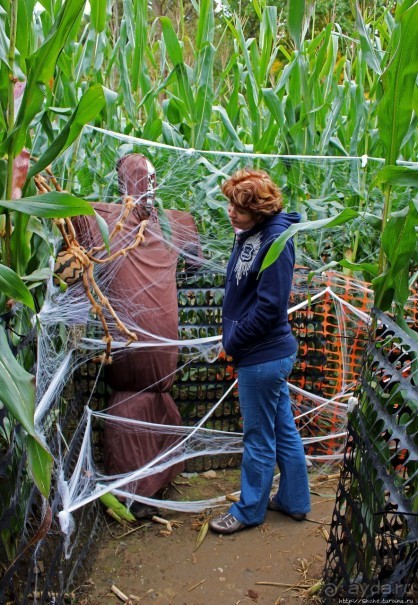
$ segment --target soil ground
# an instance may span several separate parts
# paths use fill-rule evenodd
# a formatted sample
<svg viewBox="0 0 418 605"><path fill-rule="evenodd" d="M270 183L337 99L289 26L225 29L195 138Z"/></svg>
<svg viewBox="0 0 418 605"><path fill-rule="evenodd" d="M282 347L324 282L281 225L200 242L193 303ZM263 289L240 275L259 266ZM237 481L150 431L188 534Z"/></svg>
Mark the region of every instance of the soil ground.
<svg viewBox="0 0 418 605"><path fill-rule="evenodd" d="M180 513L159 509L159 515L174 525L171 534L164 525L148 520L139 521L133 526L123 527L109 519L107 528L98 542L89 578L76 593L76 603L80 605L110 605L124 602L124 597L115 593L119 589L131 604L176 605L233 605L253 603L275 605L282 604L291 605L320 602L318 598L308 596L306 590L320 580L325 561L327 534L334 506L336 482L335 477L311 476L312 509L305 522L297 522L277 512L268 511L263 525L247 529L230 536L221 536L209 530L199 545L199 538L207 527L207 520L226 509L207 510L204 514ZM179 475L165 495L165 499L195 500L231 493L239 489L239 470L223 470L199 475Z"/></svg>

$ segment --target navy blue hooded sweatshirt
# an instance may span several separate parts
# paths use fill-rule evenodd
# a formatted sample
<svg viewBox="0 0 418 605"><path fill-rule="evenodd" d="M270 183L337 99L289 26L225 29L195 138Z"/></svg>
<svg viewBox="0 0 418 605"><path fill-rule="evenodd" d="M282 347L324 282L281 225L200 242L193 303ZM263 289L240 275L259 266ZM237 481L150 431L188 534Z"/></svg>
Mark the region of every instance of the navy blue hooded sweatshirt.
<svg viewBox="0 0 418 605"><path fill-rule="evenodd" d="M273 241L292 224L300 222L300 215L294 212L288 213L281 212L266 219L249 230L238 235L228 265L223 310L223 346L227 354L232 356L237 366L251 365L288 356L297 351L297 343L291 332L287 314L288 302L291 289L295 257L293 241L289 239L279 258L259 275L259 271L265 256Z"/></svg>

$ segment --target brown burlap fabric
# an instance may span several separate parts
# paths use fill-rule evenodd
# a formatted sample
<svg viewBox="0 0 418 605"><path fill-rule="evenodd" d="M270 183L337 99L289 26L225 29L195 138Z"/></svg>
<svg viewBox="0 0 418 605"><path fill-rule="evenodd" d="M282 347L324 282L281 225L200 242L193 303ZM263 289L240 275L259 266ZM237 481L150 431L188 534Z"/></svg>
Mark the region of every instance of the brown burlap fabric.
<svg viewBox="0 0 418 605"><path fill-rule="evenodd" d="M112 419L112 415L159 424L181 425L181 417L169 391L174 381L178 352L177 346L161 346L160 338L177 340L178 336L178 315L176 277L178 254L192 244L193 253L201 253L193 217L187 213L167 210L167 217L170 222L173 247L168 246L164 238L154 210L150 209L149 201L153 193L150 185L155 182L149 174L149 165L141 155L133 154L124 158L118 164L120 190L141 201L129 215L121 230L112 241L112 252L131 243L141 221L147 217L149 224L145 231L145 242L129 252L122 262L112 262L108 267L108 281L105 292L118 315L138 337L139 342L156 342L156 347L140 349L129 348L113 354L113 363L106 368L106 378L113 391L109 404L109 419L104 424L104 456L106 472L111 475L129 472L142 467L176 443L176 438L153 431L148 433ZM169 482L184 467L181 463L172 466L162 473L154 474L129 485L129 490L141 495L152 496ZM101 242L96 220L91 217L79 217L75 222L78 237L81 244L88 248ZM95 209L106 221L111 232L121 213L120 204L94 204ZM124 336L113 329L112 336L123 341Z"/></svg>

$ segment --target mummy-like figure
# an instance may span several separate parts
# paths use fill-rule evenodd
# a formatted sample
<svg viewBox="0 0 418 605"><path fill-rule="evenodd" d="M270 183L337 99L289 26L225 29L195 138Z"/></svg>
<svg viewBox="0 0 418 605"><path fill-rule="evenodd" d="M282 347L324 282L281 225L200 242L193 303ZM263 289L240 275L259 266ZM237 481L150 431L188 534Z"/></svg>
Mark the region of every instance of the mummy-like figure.
<svg viewBox="0 0 418 605"><path fill-rule="evenodd" d="M188 213L172 210L165 212L171 228L171 242L165 240L154 205L156 183L154 166L141 154L130 154L120 159L117 166L120 194L134 201L135 206L125 220L123 231L117 237L137 231L139 226L146 220L146 238L144 244L131 250L125 258L112 269L112 276L106 293L117 315L121 315L139 343L147 341L147 348L129 347L114 355L113 363L105 368L107 380L113 391L109 403L108 416L104 429L104 451L105 471L110 475L126 473L142 467L173 445L173 438L154 431L143 434L112 417L119 417L145 421L155 424L177 425L181 423L180 415L170 393L176 372L178 353L178 345L161 347L161 339L177 341L178 337L178 314L176 274L179 251L191 245L198 246L198 239L193 219ZM151 497L183 468L181 463L152 475L124 487L129 492ZM112 230L120 211L120 204L95 204L95 210L103 216ZM80 217L79 228L87 240L96 240L98 236L96 222L89 217ZM149 341L155 342L155 347L149 347Z"/></svg>

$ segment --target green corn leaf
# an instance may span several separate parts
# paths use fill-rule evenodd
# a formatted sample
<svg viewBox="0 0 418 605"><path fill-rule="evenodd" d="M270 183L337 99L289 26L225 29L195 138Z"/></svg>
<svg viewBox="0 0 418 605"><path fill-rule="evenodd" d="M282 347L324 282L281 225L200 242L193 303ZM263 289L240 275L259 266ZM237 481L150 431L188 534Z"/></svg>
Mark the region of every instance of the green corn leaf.
<svg viewBox="0 0 418 605"><path fill-rule="evenodd" d="M276 86L275 91L277 93L283 89L286 85L293 71L297 71L298 65L297 57L293 57L293 59L288 63L286 65L281 74L278 82Z"/></svg>
<svg viewBox="0 0 418 605"><path fill-rule="evenodd" d="M372 287L375 293L375 306L381 310L385 311L389 310L393 301L395 294L395 287L393 279L393 274L388 268L384 273L380 275L376 278L372 280Z"/></svg>
<svg viewBox="0 0 418 605"><path fill-rule="evenodd" d="M46 447L37 436L28 434L27 441L28 468L33 480L41 493L46 497L48 497L50 491L52 470L53 470L53 457Z"/></svg>
<svg viewBox="0 0 418 605"><path fill-rule="evenodd" d="M171 83L175 81L176 77L175 67L167 76L159 85L156 89L150 89L140 102L138 106L140 108L143 106L150 105L157 95L162 91L168 87Z"/></svg>
<svg viewBox="0 0 418 605"><path fill-rule="evenodd" d="M398 43L388 66L382 75L383 95L378 106L378 117L379 131L385 150L385 157L388 164L394 165L399 154L403 139L408 130L413 108L413 100L418 68L418 1L403 13L400 22L400 35L398 39Z"/></svg>
<svg viewBox="0 0 418 605"><path fill-rule="evenodd" d="M331 27L325 30L324 34L329 34L325 36L324 46L326 45L326 50L324 58L323 67L319 75L319 80L323 81L323 85L319 87L319 91L324 102L329 102L328 98L340 90L334 84L334 88L331 87L335 81L334 71L338 52L338 45L337 38L332 33ZM319 55L317 61L321 61Z"/></svg>
<svg viewBox="0 0 418 605"><path fill-rule="evenodd" d="M119 60L118 65L121 75L121 84L123 100L125 110L132 124L137 125L138 118L137 117L137 106L134 97L131 85L130 72L127 60L127 56L126 49L122 43L119 48L118 56ZM122 28L121 30L121 38L122 36Z"/></svg>
<svg viewBox="0 0 418 605"><path fill-rule="evenodd" d="M27 442L28 450L28 467L33 480L38 488L45 497L49 495L53 459L47 448L43 445L38 436L34 424L35 396L35 380L33 375L27 372L18 362L9 347L4 329L0 325L0 398L12 416L21 424L28 434Z"/></svg>
<svg viewBox="0 0 418 605"><path fill-rule="evenodd" d="M224 82L228 75L230 71L236 71L238 67L238 62L239 56L240 56L238 52L234 52L229 58L225 68L222 73L221 76L221 82Z"/></svg>
<svg viewBox="0 0 418 605"><path fill-rule="evenodd" d="M318 154L325 154L328 150L329 145L332 133L335 132L336 126L344 100L344 93L341 88L337 90L338 94L334 98L331 104L330 110L328 113L325 127L321 134L320 141L318 149Z"/></svg>
<svg viewBox="0 0 418 605"><path fill-rule="evenodd" d="M89 123L96 118L106 104L105 89L99 84L95 84L86 91L72 115L63 129L35 164L32 165L28 172L28 180L37 174L50 164L60 153L71 145L80 134L85 124ZM115 99L111 94L110 101Z"/></svg>
<svg viewBox="0 0 418 605"><path fill-rule="evenodd" d="M214 106L213 110L219 113L220 116L227 133L231 139L232 143L236 150L241 151L245 151L244 143L240 140L238 135L232 124L228 115L226 111L223 107L219 106Z"/></svg>
<svg viewBox="0 0 418 605"><path fill-rule="evenodd" d="M417 0L404 0L400 3L397 3L397 5L395 11L395 20L398 21L400 20L404 12L410 8L416 1Z"/></svg>
<svg viewBox="0 0 418 605"><path fill-rule="evenodd" d="M185 64L177 64L174 69L176 75L179 88L180 95L185 107L187 108L187 113L185 116L186 120L193 122L195 113L195 105L192 90L190 86L188 76L188 72L187 68Z"/></svg>
<svg viewBox="0 0 418 605"><path fill-rule="evenodd" d="M346 155L348 156L349 154L338 137L330 137L329 141L329 145L334 147L338 150L341 155Z"/></svg>
<svg viewBox="0 0 418 605"><path fill-rule="evenodd" d="M285 118L281 101L273 89L269 88L263 88L262 92L265 103L278 125L282 127L285 121Z"/></svg>
<svg viewBox="0 0 418 605"><path fill-rule="evenodd" d="M418 226L418 213L413 202L402 211L398 212L396 216L392 216L386 224L382 236L382 247L387 259L388 263L384 272L371 282L375 293L375 306L385 312L389 309L393 301L404 305L409 295L409 263L416 249L417 239L416 230Z"/></svg>
<svg viewBox="0 0 418 605"><path fill-rule="evenodd" d="M246 46L249 52L249 58L251 65L252 72L254 73L255 78L258 85L264 84L260 78L260 54L257 42L255 38L251 38L246 41Z"/></svg>
<svg viewBox="0 0 418 605"><path fill-rule="evenodd" d="M59 56L72 31L73 26L80 14L84 10L85 0L73 0L70 2L65 2L56 18L52 27L45 40L38 50L29 57L28 61L30 68L28 76L28 86L35 82L47 83L53 77L56 63Z"/></svg>
<svg viewBox="0 0 418 605"><path fill-rule="evenodd" d="M35 435L34 420L35 398L35 381L34 376L28 373L17 361L9 347L6 334L4 328L0 325L0 396L1 400L13 417L20 422L28 434Z"/></svg>
<svg viewBox="0 0 418 605"><path fill-rule="evenodd" d="M271 119L270 123L264 130L262 134L254 144L254 153L274 153L277 149L276 141L278 132L280 127L278 123Z"/></svg>
<svg viewBox="0 0 418 605"><path fill-rule="evenodd" d="M52 271L50 268L44 267L45 268L38 269L34 271L28 275L24 275L20 277L25 282L30 282L28 283L46 281L52 275Z"/></svg>
<svg viewBox="0 0 418 605"><path fill-rule="evenodd" d="M193 146L198 149L203 148L209 127L212 113L212 105L214 94L212 84L212 76L215 53L215 50L211 43L206 43L202 48L199 54L199 64L200 68L199 79L199 84L195 101L195 114L197 118L197 123L194 129Z"/></svg>
<svg viewBox="0 0 418 605"><path fill-rule="evenodd" d="M288 240L300 231L313 231L324 228L330 228L339 226L357 217L359 215L354 209L346 208L336 216L324 219L302 223L293 224L274 241L270 247L265 257L261 267L260 272L267 268L278 259Z"/></svg>
<svg viewBox="0 0 418 605"><path fill-rule="evenodd" d="M260 112L258 106L258 94L256 95L254 94L255 90L250 83L249 75L247 75L247 96L246 94L247 105L249 112L251 120L251 141L258 141L261 135L261 119Z"/></svg>
<svg viewBox="0 0 418 605"><path fill-rule="evenodd" d="M262 10L260 4L263 0L261 0L261 2L258 1L260 0L252 0L252 3L255 11L259 20L263 19L262 18Z"/></svg>
<svg viewBox="0 0 418 605"><path fill-rule="evenodd" d="M380 61L375 48L370 39L369 34L365 25L361 11L357 3L356 4L355 8L356 12L356 24L360 39L360 44L363 56L368 66L377 74L381 75L382 71Z"/></svg>
<svg viewBox="0 0 418 605"><path fill-rule="evenodd" d="M181 98L187 108L187 114L185 117L187 121L194 121L194 117L195 113L194 108L194 100L192 90L190 86L187 67L183 60L183 51L173 27L170 19L166 17L160 17L161 24L165 43L169 57L173 64L179 88Z"/></svg>
<svg viewBox="0 0 418 605"><path fill-rule="evenodd" d="M128 510L124 504L117 499L114 495L110 493L106 493L99 497L100 500L106 508L109 508L115 512L120 518L130 522L135 521L135 516Z"/></svg>
<svg viewBox="0 0 418 605"><path fill-rule="evenodd" d="M370 184L370 190L381 185L382 184L387 183L398 186L414 187L418 187L418 169L401 166L386 165L379 171Z"/></svg>
<svg viewBox="0 0 418 605"><path fill-rule="evenodd" d="M94 29L98 33L103 32L106 26L107 8L107 0L90 0L91 14L90 12L91 23Z"/></svg>
<svg viewBox="0 0 418 605"><path fill-rule="evenodd" d="M244 34L240 20L239 21L238 16L236 20L236 25L234 30L236 33L236 37L242 54L244 59L245 66L247 70L251 89L251 93L254 99L255 105L258 105L258 96L259 84L257 81L248 49L253 44L256 42L252 39L246 40ZM247 91L248 93L248 86Z"/></svg>
<svg viewBox="0 0 418 605"><path fill-rule="evenodd" d="M386 224L382 236L382 248L395 274L408 264L416 248L417 241L416 230L418 226L418 213L412 201L409 206L395 216L393 215Z"/></svg>
<svg viewBox="0 0 418 605"><path fill-rule="evenodd" d="M168 121L172 124L181 124L182 116L185 112L184 104L177 98L171 98L171 99L163 101L162 106L164 114Z"/></svg>
<svg viewBox="0 0 418 605"><path fill-rule="evenodd" d="M403 309L407 303L411 293L409 286L409 262L403 268L395 273L394 276L395 291L394 296L394 302Z"/></svg>
<svg viewBox="0 0 418 605"><path fill-rule="evenodd" d="M110 250L109 231L108 225L105 220L100 214L95 211L94 210L95 217L97 221L100 233L101 233L107 252L110 254Z"/></svg>
<svg viewBox="0 0 418 605"><path fill-rule="evenodd" d="M325 71L325 66L327 59L327 55L329 47L329 41L332 34L332 24L328 24L325 29L316 36L310 43L307 50L308 54L316 57L312 75L314 79L319 79L324 76L329 76ZM322 92L322 86L318 86L316 90L320 95Z"/></svg>
<svg viewBox="0 0 418 605"><path fill-rule="evenodd" d="M353 263L346 260L342 260L338 262L341 266L350 270L351 271L359 271L368 274L368 276L377 277L378 273L378 265L374 263Z"/></svg>
<svg viewBox="0 0 418 605"><path fill-rule="evenodd" d="M73 27L82 13L86 0L73 0L64 3L45 41L40 48L27 59L28 71L28 77L21 105L16 120L15 127L9 138L0 145L0 155L4 154L12 145L14 157L19 154L25 143L27 130L32 120L40 109L45 96L45 85L54 77L54 70L59 56L70 35L73 31Z"/></svg>
<svg viewBox="0 0 418 605"><path fill-rule="evenodd" d="M43 223L40 219L34 216L30 216L28 224L28 230L30 233L34 233L38 235L47 245L51 254L53 253L53 247L50 241L50 237L48 232Z"/></svg>
<svg viewBox="0 0 418 605"><path fill-rule="evenodd" d="M34 301L28 289L20 277L10 268L0 264L0 292L4 293L7 297L24 304L34 311L35 311Z"/></svg>
<svg viewBox="0 0 418 605"><path fill-rule="evenodd" d="M310 286L315 275L321 274L324 272L334 268L338 265L338 261L331 261L322 266L317 269L309 271L307 278L307 285Z"/></svg>
<svg viewBox="0 0 418 605"><path fill-rule="evenodd" d="M169 57L174 66L181 65L183 64L183 53L182 48L178 39L177 35L174 30L171 20L167 17L160 17L160 21L161 25L165 43Z"/></svg>
<svg viewBox="0 0 418 605"><path fill-rule="evenodd" d="M143 130L143 138L147 140L151 140L153 141L157 140L161 136L162 126L162 121L158 118L154 120L151 115L149 120L147 120Z"/></svg>
<svg viewBox="0 0 418 605"><path fill-rule="evenodd" d="M199 16L196 37L196 49L197 51L201 50L204 44L213 42L213 35L215 30L214 25L214 21L213 4L212 0L201 0L199 4Z"/></svg>
<svg viewBox="0 0 418 605"><path fill-rule="evenodd" d="M288 0L288 16L287 25L289 33L291 37L295 44L297 50L299 50L301 46L303 26L304 19L305 13L305 0Z"/></svg>
<svg viewBox="0 0 418 605"><path fill-rule="evenodd" d="M36 3L36 0L18 0L18 25L16 35L16 46L19 51L20 56L23 58L27 57L31 51L31 47L34 41L33 18L34 7Z"/></svg>
<svg viewBox="0 0 418 605"><path fill-rule="evenodd" d="M82 215L94 215L94 210L89 203L66 192L48 192L48 193L20 199L12 201L1 201L0 213L5 208L11 210L39 217L48 218L61 218Z"/></svg>
<svg viewBox="0 0 418 605"><path fill-rule="evenodd" d="M278 48L279 51L283 54L286 59L287 62L289 62L292 60L292 56L290 52L289 53L289 49L282 45L279 45Z"/></svg>
<svg viewBox="0 0 418 605"><path fill-rule="evenodd" d="M2 16L1 11L1 1L0 4L0 61L6 65L8 70L10 70L9 61L9 56L10 41L5 28L4 23L6 11L5 10ZM26 78L26 74L21 65L22 61L20 56L19 47L16 47L15 54L14 75L18 80L22 81ZM5 84L7 81L7 77L6 72L3 72L5 82L2 83L4 88L4 99L4 108L7 104L7 92ZM1 115L1 121L4 122L4 117Z"/></svg>
<svg viewBox="0 0 418 605"><path fill-rule="evenodd" d="M11 261L10 266L20 275L26 271L27 264L30 260L32 254L30 242L32 235L28 227L30 216L17 213L13 219L13 231L10 239Z"/></svg>
<svg viewBox="0 0 418 605"><path fill-rule="evenodd" d="M167 122L162 120L161 125L161 129L164 143L174 146L182 147L186 148L187 146L183 138L180 134L177 129Z"/></svg>
<svg viewBox="0 0 418 605"><path fill-rule="evenodd" d="M268 75L268 69L271 62L273 45L276 37L277 27L277 7L273 6L266 6L266 7L263 13L260 31L260 44L261 52L259 72L259 81L262 86L265 82Z"/></svg>
<svg viewBox="0 0 418 605"><path fill-rule="evenodd" d="M137 91L142 78L143 79L146 66L144 59L146 50L147 34L147 17L148 9L147 0L136 0L135 5L135 14L134 23L135 27L134 34L134 46L133 59L132 64L136 67L132 71L132 86L133 90ZM142 91L144 94L144 87L142 87Z"/></svg>
<svg viewBox="0 0 418 605"><path fill-rule="evenodd" d="M233 67L233 82L232 89L229 96L228 102L226 106L227 113L230 117L234 128L236 128L239 118L239 111L240 105L239 101L240 93L240 71L238 66L236 63Z"/></svg>

